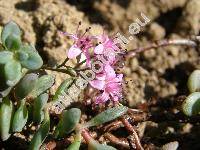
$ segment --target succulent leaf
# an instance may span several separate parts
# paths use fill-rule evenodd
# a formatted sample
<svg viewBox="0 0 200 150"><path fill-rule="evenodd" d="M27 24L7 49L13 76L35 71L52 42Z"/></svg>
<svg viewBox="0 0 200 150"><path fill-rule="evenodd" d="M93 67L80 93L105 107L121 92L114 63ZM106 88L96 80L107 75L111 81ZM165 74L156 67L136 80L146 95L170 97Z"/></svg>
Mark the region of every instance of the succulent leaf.
<svg viewBox="0 0 200 150"><path fill-rule="evenodd" d="M21 66L19 62L15 60L10 60L12 61L7 62L4 68L6 80L7 85L10 86L14 86L20 79L22 75L21 70Z"/></svg>
<svg viewBox="0 0 200 150"><path fill-rule="evenodd" d="M25 99L21 100L21 103L19 107L15 113L14 114L14 115L12 123L12 131L15 132L21 132L26 123L28 119L28 111L25 103Z"/></svg>
<svg viewBox="0 0 200 150"><path fill-rule="evenodd" d="M0 64L5 64L13 59L13 53L9 51L1 51L0 54Z"/></svg>
<svg viewBox="0 0 200 150"><path fill-rule="evenodd" d="M182 105L182 108L185 115L189 116L196 115L200 113L200 92L195 92L191 94L185 99L185 100Z"/></svg>
<svg viewBox="0 0 200 150"><path fill-rule="evenodd" d="M55 130L55 136L58 138L60 138L64 136L64 135L69 133L72 132L78 123L80 119L81 113L80 109L76 108L72 108L69 110L65 110L63 111L61 119L57 126Z"/></svg>
<svg viewBox="0 0 200 150"><path fill-rule="evenodd" d="M119 106L118 106L108 109L104 111L99 114L83 125L83 127L88 127L101 125L102 124L113 120L121 116L127 112L128 108L128 107L121 105Z"/></svg>
<svg viewBox="0 0 200 150"><path fill-rule="evenodd" d="M35 87L34 88L29 95L30 97L35 98L37 97L46 91L51 87L52 87L55 81L55 77L51 75L45 75L41 77L40 77L35 84Z"/></svg>
<svg viewBox="0 0 200 150"><path fill-rule="evenodd" d="M45 114L44 119L40 127L36 132L33 137L30 144L29 150L39 150L40 148L40 147L46 138L49 132L50 128L50 119L49 114L47 110L45 110Z"/></svg>
<svg viewBox="0 0 200 150"><path fill-rule="evenodd" d="M47 93L43 93L45 94L42 94L35 99L33 109L33 121L37 123L41 123L44 118L44 108L47 103L49 97Z"/></svg>
<svg viewBox="0 0 200 150"><path fill-rule="evenodd" d="M200 92L200 70L196 70L192 72L188 79L188 83L186 84L188 84L188 88L191 93L196 92Z"/></svg>
<svg viewBox="0 0 200 150"><path fill-rule="evenodd" d="M91 139L88 146L88 150L117 150L117 149L111 146L105 145L106 144L101 144L96 141L92 139L92 141Z"/></svg>
<svg viewBox="0 0 200 150"><path fill-rule="evenodd" d="M36 84L38 77L38 75L33 73L32 73L25 75L22 80L18 83L15 89L15 94L18 99L22 99L26 97L34 88Z"/></svg>
<svg viewBox="0 0 200 150"><path fill-rule="evenodd" d="M1 138L3 141L7 140L10 136L11 118L12 120L13 106L11 99L10 101L6 96L4 99L3 97L3 102L1 103L0 110L0 130Z"/></svg>
<svg viewBox="0 0 200 150"><path fill-rule="evenodd" d="M23 67L24 67L31 70L36 70L40 68L41 68L42 64L43 66L43 61L41 57L35 49L34 47L27 45L23 46L20 50L21 52L22 50L25 55L25 52L27 56L28 54L28 58L24 59L21 59L20 61Z"/></svg>
<svg viewBox="0 0 200 150"><path fill-rule="evenodd" d="M9 23L5 25L2 31L1 36L1 41L4 46L8 48L8 49L13 47L14 49L18 48L18 45L22 44L21 43L21 33L20 29L16 23L12 21L9 22ZM13 46L14 44L15 46ZM16 45L17 47L15 47Z"/></svg>

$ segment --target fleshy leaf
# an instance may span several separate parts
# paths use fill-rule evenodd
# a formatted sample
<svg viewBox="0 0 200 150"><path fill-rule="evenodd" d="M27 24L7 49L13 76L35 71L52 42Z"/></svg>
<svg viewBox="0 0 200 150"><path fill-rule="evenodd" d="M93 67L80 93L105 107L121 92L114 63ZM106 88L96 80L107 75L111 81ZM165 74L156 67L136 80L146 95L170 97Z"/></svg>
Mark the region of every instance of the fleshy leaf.
<svg viewBox="0 0 200 150"><path fill-rule="evenodd" d="M13 87L8 87L8 88L2 91L0 91L0 96L1 94L0 99L2 95L2 98L7 96L10 92L12 88Z"/></svg>
<svg viewBox="0 0 200 150"><path fill-rule="evenodd" d="M21 35L21 33L20 29L16 23L12 21L9 22L9 23L5 25L2 31L1 35L1 39L2 43L5 47L10 48L6 46L9 46L5 44L9 41L6 42L7 39L12 40L13 37L21 41L20 39Z"/></svg>
<svg viewBox="0 0 200 150"><path fill-rule="evenodd" d="M69 133L72 132L78 123L80 119L81 113L80 109L76 108L72 108L69 110L65 110L63 111L61 119L57 126L56 130L55 131L55 136L58 138L60 138Z"/></svg>
<svg viewBox="0 0 200 150"><path fill-rule="evenodd" d="M21 103L19 107L15 113L13 118L12 125L12 131L15 132L21 132L26 123L28 119L28 111L25 103L25 99L24 99L20 101L22 102Z"/></svg>
<svg viewBox="0 0 200 150"><path fill-rule="evenodd" d="M52 87L55 81L55 77L51 75L45 75L41 77L40 77L37 81L34 88L29 95L30 97L35 98L37 97L46 91L51 87Z"/></svg>
<svg viewBox="0 0 200 150"><path fill-rule="evenodd" d="M4 69L5 72L6 82L8 86L14 86L20 79L22 75L21 70L21 66L19 62L14 60L10 60L12 61L7 62Z"/></svg>
<svg viewBox="0 0 200 150"><path fill-rule="evenodd" d="M42 64L43 66L43 61L41 57L35 49L35 48L31 46L26 45L24 46L19 50L22 51L28 55L28 58L24 60L22 60L20 61L23 67L24 67L31 70L35 70L41 68Z"/></svg>
<svg viewBox="0 0 200 150"><path fill-rule="evenodd" d="M27 53L24 51L20 51L22 50L16 52L16 56L19 61L26 61L29 57L28 53Z"/></svg>
<svg viewBox="0 0 200 150"><path fill-rule="evenodd" d="M58 88L53 98L53 101L57 101L59 98L59 96L61 96L65 90L69 88L73 82L75 80L72 78L68 78L70 79L67 79L63 82L62 83Z"/></svg>
<svg viewBox="0 0 200 150"><path fill-rule="evenodd" d="M81 143L81 135L79 134L75 136L75 140L74 141L67 149L68 150L79 150Z"/></svg>
<svg viewBox="0 0 200 150"><path fill-rule="evenodd" d="M5 64L13 59L13 53L9 51L1 51L0 54L0 64Z"/></svg>
<svg viewBox="0 0 200 150"><path fill-rule="evenodd" d="M188 82L188 88L191 93L195 92L199 92L200 90L200 70L197 70L193 71L189 77Z"/></svg>
<svg viewBox="0 0 200 150"><path fill-rule="evenodd" d="M196 115L200 113L200 92L195 92L191 94L185 99L185 100L182 105L182 108L185 115L189 116Z"/></svg>
<svg viewBox="0 0 200 150"><path fill-rule="evenodd" d="M46 138L49 132L50 128L50 119L48 111L46 109L45 114L45 116L43 121L40 127L36 132L33 137L30 144L29 150L39 150L40 147Z"/></svg>
<svg viewBox="0 0 200 150"><path fill-rule="evenodd" d="M83 127L88 127L101 125L102 124L113 120L121 116L127 112L128 108L128 107L121 105L119 106L118 106L108 109L104 111L99 114L83 125Z"/></svg>
<svg viewBox="0 0 200 150"><path fill-rule="evenodd" d="M9 100L6 96L4 99L3 97L3 102L1 103L0 110L0 130L1 138L3 141L7 140L10 136L10 131L9 133L10 129L12 116L13 109L13 105L11 100Z"/></svg>
<svg viewBox="0 0 200 150"><path fill-rule="evenodd" d="M42 94L36 98L34 102L33 117L34 122L39 123L41 123L44 118L44 109L43 111L45 104L46 106L49 97L47 93L43 93L45 94Z"/></svg>
<svg viewBox="0 0 200 150"><path fill-rule="evenodd" d="M0 91L3 91L7 89L8 88L10 87L6 84L5 70L4 72L5 68L4 70L5 66L4 64L0 64L0 82L1 80L0 85Z"/></svg>
<svg viewBox="0 0 200 150"><path fill-rule="evenodd" d="M96 141L92 139L92 141L91 139L88 146L88 150L117 150L117 149L111 146L105 145L106 144L101 144Z"/></svg>
<svg viewBox="0 0 200 150"><path fill-rule="evenodd" d="M26 97L34 88L36 84L38 77L38 75L33 73L29 74L28 74L23 77L23 78L16 87L15 90L15 94L18 99L22 99Z"/></svg>
<svg viewBox="0 0 200 150"><path fill-rule="evenodd" d="M15 50L13 51L18 50L19 50L21 45L21 41L20 37L17 36L13 34L11 34L6 38L5 43L5 45L8 50Z"/></svg>

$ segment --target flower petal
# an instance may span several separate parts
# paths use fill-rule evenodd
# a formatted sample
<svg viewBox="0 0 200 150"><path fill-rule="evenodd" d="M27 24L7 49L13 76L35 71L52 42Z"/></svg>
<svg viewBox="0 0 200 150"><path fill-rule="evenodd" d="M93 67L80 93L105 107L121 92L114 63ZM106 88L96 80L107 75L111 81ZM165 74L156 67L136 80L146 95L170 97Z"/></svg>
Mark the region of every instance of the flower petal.
<svg viewBox="0 0 200 150"><path fill-rule="evenodd" d="M94 52L96 54L102 54L104 49L104 48L103 44L99 44L99 45L95 47Z"/></svg>
<svg viewBox="0 0 200 150"><path fill-rule="evenodd" d="M94 80L89 82L92 87L98 89L99 90L103 90L105 85L105 81L98 80Z"/></svg>
<svg viewBox="0 0 200 150"><path fill-rule="evenodd" d="M118 74L116 78L115 78L110 82L122 82L123 76L123 74Z"/></svg>
<svg viewBox="0 0 200 150"><path fill-rule="evenodd" d="M81 48L79 48L74 45L68 50L68 55L67 53L68 58L72 59L78 56L82 51L79 49Z"/></svg>
<svg viewBox="0 0 200 150"><path fill-rule="evenodd" d="M106 74L104 73L100 74L98 74L96 75L96 79L100 80L104 80L105 82L106 78Z"/></svg>
<svg viewBox="0 0 200 150"><path fill-rule="evenodd" d="M95 101L96 104L103 103L109 100L110 96L108 95L110 94L104 91L102 94L96 97L96 103Z"/></svg>
<svg viewBox="0 0 200 150"><path fill-rule="evenodd" d="M110 80L116 77L116 75L114 70L111 66L107 64L105 67L106 76L108 80Z"/></svg>

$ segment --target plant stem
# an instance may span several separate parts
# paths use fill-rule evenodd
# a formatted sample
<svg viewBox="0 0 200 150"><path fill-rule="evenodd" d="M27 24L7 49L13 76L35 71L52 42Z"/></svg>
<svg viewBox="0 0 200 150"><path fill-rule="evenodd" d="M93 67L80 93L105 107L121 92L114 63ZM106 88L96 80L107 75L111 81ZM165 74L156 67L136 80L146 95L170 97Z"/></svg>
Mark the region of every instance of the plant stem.
<svg viewBox="0 0 200 150"><path fill-rule="evenodd" d="M149 45L150 46L145 47L141 47L128 51L126 55L128 57L132 57L136 56L136 54L149 50L155 48L164 47L172 45L176 45L177 46L181 45L185 46L198 47L200 43L200 36L195 36L188 39L182 39L172 40L168 39L157 41L154 42Z"/></svg>
<svg viewBox="0 0 200 150"><path fill-rule="evenodd" d="M89 143L91 139L93 139L87 130L83 129L82 128L82 133L81 133L83 138L84 138L87 143Z"/></svg>
<svg viewBox="0 0 200 150"><path fill-rule="evenodd" d="M122 121L125 127L134 137L136 146L138 150L144 150L140 142L140 140L137 134L137 133L133 127L128 121L127 119L123 118L122 117Z"/></svg>
<svg viewBox="0 0 200 150"><path fill-rule="evenodd" d="M118 138L112 134L111 133L107 133L103 136L111 142L111 143L118 146L123 147L123 149L130 149L130 147L128 141L124 138Z"/></svg>
<svg viewBox="0 0 200 150"><path fill-rule="evenodd" d="M69 59L70 58L66 58L61 64L57 66L57 68L61 68L61 67L65 66L65 65Z"/></svg>
<svg viewBox="0 0 200 150"><path fill-rule="evenodd" d="M79 68L80 66L86 62L86 60L83 61L77 64L74 68L75 69Z"/></svg>
<svg viewBox="0 0 200 150"><path fill-rule="evenodd" d="M73 77L77 76L76 75L76 71L74 69L70 68L64 69L55 68L45 67L41 68L43 69L53 71L64 73L69 75Z"/></svg>

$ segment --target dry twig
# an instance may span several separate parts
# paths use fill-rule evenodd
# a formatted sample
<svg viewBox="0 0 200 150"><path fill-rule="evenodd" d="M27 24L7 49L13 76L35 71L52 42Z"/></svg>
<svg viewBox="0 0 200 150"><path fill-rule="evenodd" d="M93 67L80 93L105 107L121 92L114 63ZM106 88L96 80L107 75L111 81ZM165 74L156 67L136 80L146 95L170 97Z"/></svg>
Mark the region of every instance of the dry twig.
<svg viewBox="0 0 200 150"><path fill-rule="evenodd" d="M172 45L181 46L181 45L183 46L198 47L200 43L200 36L194 36L189 39L184 39L170 40L166 39L158 41L152 42L154 43L149 44L149 46L145 47L141 47L128 51L126 55L128 57L132 57L136 56L136 54L149 50L155 48L164 47Z"/></svg>

